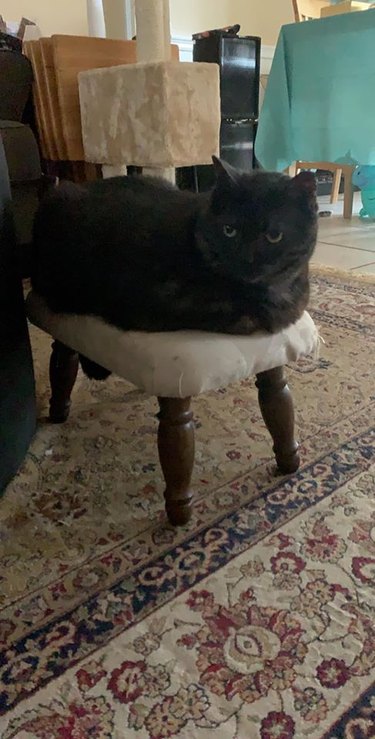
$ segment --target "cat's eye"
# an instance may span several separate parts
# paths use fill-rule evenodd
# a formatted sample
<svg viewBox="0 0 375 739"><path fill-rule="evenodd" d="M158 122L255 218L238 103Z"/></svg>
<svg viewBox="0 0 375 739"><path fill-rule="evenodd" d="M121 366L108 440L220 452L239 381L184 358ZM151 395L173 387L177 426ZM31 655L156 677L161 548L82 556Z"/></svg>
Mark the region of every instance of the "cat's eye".
<svg viewBox="0 0 375 739"><path fill-rule="evenodd" d="M276 233L277 232L266 233L266 237L269 243L274 244L280 243L283 238L283 234L282 232Z"/></svg>
<svg viewBox="0 0 375 739"><path fill-rule="evenodd" d="M237 234L237 229L229 225L224 225L223 229L224 235L228 238L234 238Z"/></svg>

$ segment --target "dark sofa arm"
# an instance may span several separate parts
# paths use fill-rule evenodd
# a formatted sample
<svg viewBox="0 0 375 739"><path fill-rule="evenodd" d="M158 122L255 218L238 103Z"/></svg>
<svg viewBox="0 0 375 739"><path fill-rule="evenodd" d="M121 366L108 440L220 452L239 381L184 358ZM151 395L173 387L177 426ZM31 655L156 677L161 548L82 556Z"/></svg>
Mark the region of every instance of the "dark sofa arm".
<svg viewBox="0 0 375 739"><path fill-rule="evenodd" d="M10 205L10 192L7 167L2 143L0 139L0 492L2 492L19 467L23 460L35 430L36 418L34 380L32 359L23 296L21 280L16 252L14 229Z"/></svg>

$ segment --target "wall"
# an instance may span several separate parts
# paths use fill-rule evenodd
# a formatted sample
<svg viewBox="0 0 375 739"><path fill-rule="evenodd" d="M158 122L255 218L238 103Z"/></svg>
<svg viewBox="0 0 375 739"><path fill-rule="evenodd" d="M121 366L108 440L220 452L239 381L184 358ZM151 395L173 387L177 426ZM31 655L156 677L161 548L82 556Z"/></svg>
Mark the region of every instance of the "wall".
<svg viewBox="0 0 375 739"><path fill-rule="evenodd" d="M194 32L236 23L241 23L241 33L261 36L264 44L275 45L281 25L293 21L292 0L170 0L172 36L189 37Z"/></svg>
<svg viewBox="0 0 375 739"><path fill-rule="evenodd" d="M233 0L233 15L241 25L241 34L248 35L257 35L261 37L264 44L274 45L276 43L280 28L283 24L294 22L294 17L292 9L292 0Z"/></svg>
<svg viewBox="0 0 375 739"><path fill-rule="evenodd" d="M47 36L57 33L64 33L78 35L88 35L88 29L86 7L86 0L0 0L0 12L6 21L18 21L23 16L36 22L40 27L42 34Z"/></svg>
<svg viewBox="0 0 375 739"><path fill-rule="evenodd" d="M275 44L280 26L293 20L291 0L170 0L171 22L172 35L176 37L189 37L195 32L238 22L241 26L241 33L261 36L264 44ZM43 35L50 35L54 33L68 33L85 36L88 32L86 9L86 0L0 0L0 12L6 20L19 20L22 15L35 21L40 27Z"/></svg>
<svg viewBox="0 0 375 739"><path fill-rule="evenodd" d="M170 0L171 31L173 36L180 37L189 37L196 32L218 27L224 26L231 22L231 7L234 3L229 0Z"/></svg>

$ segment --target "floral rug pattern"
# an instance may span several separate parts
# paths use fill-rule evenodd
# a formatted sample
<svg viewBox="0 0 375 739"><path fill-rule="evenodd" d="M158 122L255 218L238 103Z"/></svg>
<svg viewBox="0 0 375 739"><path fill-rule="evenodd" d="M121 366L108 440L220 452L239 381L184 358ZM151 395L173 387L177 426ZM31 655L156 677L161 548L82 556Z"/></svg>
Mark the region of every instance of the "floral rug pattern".
<svg viewBox="0 0 375 739"><path fill-rule="evenodd" d="M252 381L196 399L197 451L195 474L196 503L193 521L186 529L173 530L164 519L161 477L156 458L154 402L115 378L102 385L78 378L70 421L56 428L46 423L48 339L39 332L32 332L41 422L26 462L0 502L0 734L3 739L113 739L213 739L300 739L367 739L375 735L375 414L374 361L375 287L369 283L326 275L315 276L311 310L325 341L319 360L305 360L288 371L294 397L303 464L295 476L275 478L270 441L262 425Z"/></svg>

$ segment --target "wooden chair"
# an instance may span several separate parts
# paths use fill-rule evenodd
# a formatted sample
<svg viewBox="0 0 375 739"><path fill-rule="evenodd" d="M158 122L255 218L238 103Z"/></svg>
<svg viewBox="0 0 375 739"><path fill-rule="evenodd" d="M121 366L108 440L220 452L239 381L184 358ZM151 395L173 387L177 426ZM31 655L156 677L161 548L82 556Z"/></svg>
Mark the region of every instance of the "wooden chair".
<svg viewBox="0 0 375 739"><path fill-rule="evenodd" d="M81 128L81 119L79 99L78 74L89 69L100 68L136 62L136 43L132 41L127 41L75 36L56 35L51 38L58 96L60 117L68 159L72 161L84 161L84 155Z"/></svg>
<svg viewBox="0 0 375 739"><path fill-rule="evenodd" d="M136 41L127 41L86 37L64 36L56 35L51 38L53 49L54 61L60 113L66 147L69 160L74 161L84 160L81 126L81 117L79 96L78 77L79 73L87 70L136 63ZM175 44L172 48L172 58L178 60L179 50Z"/></svg>
<svg viewBox="0 0 375 739"><path fill-rule="evenodd" d="M327 0L292 0L293 9L296 22L306 21L320 18L322 8L329 6L330 2Z"/></svg>
<svg viewBox="0 0 375 739"><path fill-rule="evenodd" d="M344 210L343 214L345 219L349 219L352 217L353 203L353 192L352 181L353 167L348 165L344 165L327 162L309 162L297 161L290 170L292 175L302 169L313 169L326 170L333 173L333 181L330 199L331 204L338 202L339 190L342 176L344 176ZM320 18L322 8L330 6L330 2L326 0L292 0L293 9L296 22L303 22Z"/></svg>
<svg viewBox="0 0 375 739"><path fill-rule="evenodd" d="M333 184L330 199L331 204L338 202L339 190L342 176L344 179L344 202L343 213L344 219L351 219L353 208L353 192L352 177L355 168L351 165L337 164L326 162L310 162L298 161L289 168L289 174L294 177L300 170L315 169L333 172Z"/></svg>
<svg viewBox="0 0 375 739"><path fill-rule="evenodd" d="M34 77L33 88L33 98L38 135L42 157L44 161L43 170L54 177L75 179L74 167L69 164L62 132L56 86L50 38L25 41L23 47L24 54L28 57L32 65Z"/></svg>
<svg viewBox="0 0 375 739"><path fill-rule="evenodd" d="M44 68L44 72L46 87L46 100L48 112L48 117L52 127L52 132L56 147L59 160L64 161L68 160L68 154L65 142L60 112L58 92L52 40L51 38L41 38L39 43L40 45L41 61Z"/></svg>
<svg viewBox="0 0 375 739"><path fill-rule="evenodd" d="M58 157L57 147L54 140L52 126L52 120L49 109L45 70L42 58L40 42L36 40L23 43L23 51L30 61L33 69L34 78L33 85L33 97L40 144L43 158L47 161L56 161Z"/></svg>
<svg viewBox="0 0 375 739"><path fill-rule="evenodd" d="M70 176L76 180L96 178L96 167L84 161L78 81L78 73L91 69L122 65L136 62L136 41L130 41L62 35L56 35L49 38L26 42L23 47L32 64L34 75L34 97L38 127L43 157L47 162L57 163L56 174L63 176ZM177 46L172 45L172 59L179 60L179 50ZM71 165L67 170L66 163Z"/></svg>

